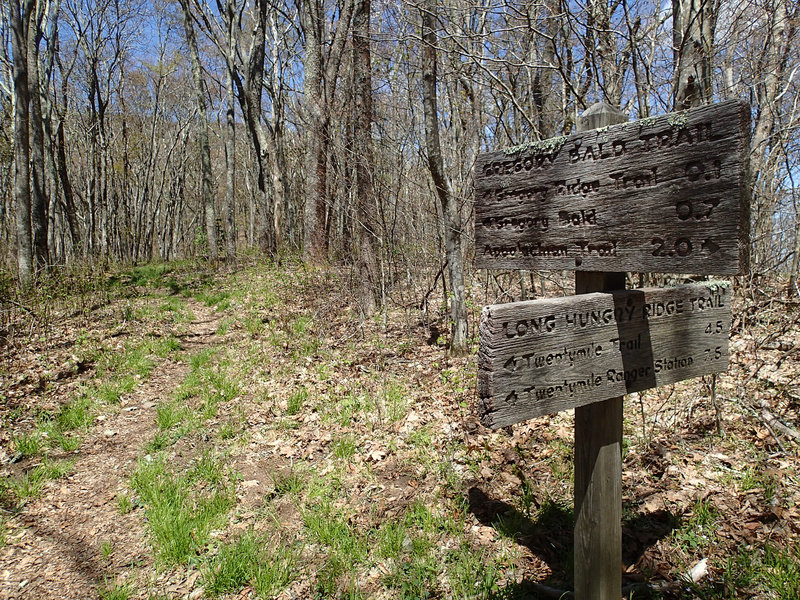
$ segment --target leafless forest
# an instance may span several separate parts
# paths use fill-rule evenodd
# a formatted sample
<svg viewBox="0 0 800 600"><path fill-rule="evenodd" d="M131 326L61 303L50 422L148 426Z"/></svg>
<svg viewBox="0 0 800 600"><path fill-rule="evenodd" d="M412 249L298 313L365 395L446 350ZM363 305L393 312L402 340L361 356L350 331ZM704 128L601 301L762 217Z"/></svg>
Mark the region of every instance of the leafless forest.
<svg viewBox="0 0 800 600"><path fill-rule="evenodd" d="M352 263L365 283L362 295L367 306L382 302L394 282L415 267L450 265L451 279L471 257L472 168L477 152L572 133L579 113L596 101L607 101L635 119L736 97L751 102L753 118L751 149L753 273L795 274L798 269L798 172L800 57L797 52L798 5L790 0L749 0L741 3L674 0L671 6L649 0L500 2L382 2L378 0L251 1L17 0L3 2L0 242L5 279L27 281L46 270L77 263L126 264L200 256L223 261L244 253L299 254L307 260Z"/></svg>

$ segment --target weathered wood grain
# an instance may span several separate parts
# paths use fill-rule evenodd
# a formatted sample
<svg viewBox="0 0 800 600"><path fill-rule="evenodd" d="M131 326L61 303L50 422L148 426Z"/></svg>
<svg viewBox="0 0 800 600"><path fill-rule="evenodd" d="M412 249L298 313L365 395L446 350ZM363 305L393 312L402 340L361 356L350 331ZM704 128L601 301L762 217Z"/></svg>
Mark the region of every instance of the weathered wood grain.
<svg viewBox="0 0 800 600"><path fill-rule="evenodd" d="M575 524L574 533L574 572L575 594L576 599L617 600L622 596L621 580L618 566L622 560L621 512L622 484L623 397L619 396L575 408L574 491ZM625 272L580 271L575 273L575 294L625 290ZM577 128L582 131L618 124L627 120L623 112L605 103L596 103L579 116Z"/></svg>
<svg viewBox="0 0 800 600"><path fill-rule="evenodd" d="M475 169L475 208L476 268L559 269L590 271L644 271L710 274L732 274L748 270L749 226L749 190L747 181L750 111L747 103L732 101L653 118L615 125L478 156Z"/></svg>
<svg viewBox="0 0 800 600"><path fill-rule="evenodd" d="M723 282L710 282L662 289L628 290L487 306L481 315L478 389L481 422L490 427L497 428L532 418L697 376L725 371L728 366L728 341L730 326L730 284Z"/></svg>

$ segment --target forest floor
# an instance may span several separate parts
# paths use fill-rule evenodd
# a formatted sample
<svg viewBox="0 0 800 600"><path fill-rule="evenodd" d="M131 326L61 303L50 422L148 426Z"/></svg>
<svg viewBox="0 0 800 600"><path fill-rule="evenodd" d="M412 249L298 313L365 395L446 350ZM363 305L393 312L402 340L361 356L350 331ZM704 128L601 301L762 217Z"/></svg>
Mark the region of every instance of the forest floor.
<svg viewBox="0 0 800 600"><path fill-rule="evenodd" d="M354 301L349 272L261 264L223 273L188 264L146 266L108 274L85 272L41 288L37 297L4 300L0 336L0 599L388 598L545 598L549 590L571 589L572 545L573 416L571 410L493 432L477 421L476 350L462 359L448 356L440 293L425 288L435 276L393 292L386 312L365 320ZM711 402L711 376L626 397L623 469L623 582L637 597L664 597L800 599L800 440L794 437L800 422L800 305L752 287L735 305L730 370L715 380L715 402ZM498 289L512 290L516 280L509 274L496 285L476 281L471 291L471 333L475 333L481 306L498 300ZM700 562L708 571L698 582L686 581L686 574ZM568 293L552 278L548 295Z"/></svg>

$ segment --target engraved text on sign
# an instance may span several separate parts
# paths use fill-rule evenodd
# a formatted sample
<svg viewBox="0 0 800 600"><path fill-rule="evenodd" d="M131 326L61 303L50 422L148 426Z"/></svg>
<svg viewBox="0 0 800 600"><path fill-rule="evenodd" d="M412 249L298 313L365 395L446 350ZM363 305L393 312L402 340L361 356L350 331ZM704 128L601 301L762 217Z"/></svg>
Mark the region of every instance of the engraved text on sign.
<svg viewBox="0 0 800 600"><path fill-rule="evenodd" d="M486 426L497 427L697 376L725 371L728 367L728 342L730 326L730 285L721 281L665 288L598 293L489 306L484 309L480 325L479 388L481 419Z"/></svg>
<svg viewBox="0 0 800 600"><path fill-rule="evenodd" d="M654 118L631 122L480 155L475 168L476 208L476 263L477 268L560 269L595 271L647 271L719 274L733 274L747 269L747 243L738 243L747 239L749 223L746 179L750 116L747 104L733 101Z"/></svg>

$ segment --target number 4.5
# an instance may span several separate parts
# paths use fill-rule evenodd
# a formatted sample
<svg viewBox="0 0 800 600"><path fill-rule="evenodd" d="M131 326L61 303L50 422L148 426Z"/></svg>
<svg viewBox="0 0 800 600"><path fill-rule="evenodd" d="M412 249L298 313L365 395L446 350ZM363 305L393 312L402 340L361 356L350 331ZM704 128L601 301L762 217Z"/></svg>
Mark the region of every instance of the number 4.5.
<svg viewBox="0 0 800 600"><path fill-rule="evenodd" d="M724 329L724 325L722 321L718 320L715 324L710 321L705 329L705 334L717 334L722 333Z"/></svg>

